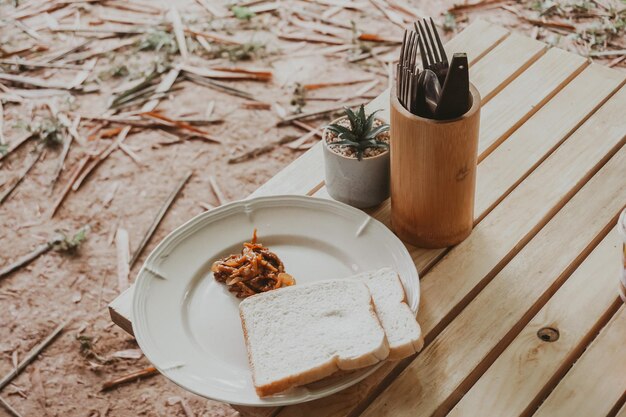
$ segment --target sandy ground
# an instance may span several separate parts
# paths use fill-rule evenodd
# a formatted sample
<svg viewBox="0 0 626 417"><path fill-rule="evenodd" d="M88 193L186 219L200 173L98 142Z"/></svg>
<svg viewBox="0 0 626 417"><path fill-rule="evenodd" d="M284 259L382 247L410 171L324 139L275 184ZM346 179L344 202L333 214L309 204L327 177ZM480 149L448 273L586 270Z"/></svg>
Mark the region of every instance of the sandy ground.
<svg viewBox="0 0 626 417"><path fill-rule="evenodd" d="M139 164L119 150L114 151L76 193L70 193L53 219L48 216L49 208L69 179L71 170L86 151L77 145L72 146L60 179L53 189L50 184L61 148L49 148L13 194L0 207L0 265L8 264L50 238L57 229L70 233L88 223L92 231L75 256L52 251L0 281L0 375L4 375L61 321L70 320L64 333L0 394L24 416L185 416L181 403L171 404L177 396L183 398L196 416L237 416L232 407L189 394L159 375L125 385L108 392L99 392L104 381L150 366L146 358L132 359L114 358L113 353L138 348L133 338L111 324L106 305L119 294L114 233L120 227L128 231L133 252L168 194L188 169L195 171L130 273L132 282L143 260L160 239L182 223L204 210L200 203L219 204L209 185L209 176L214 176L229 201L243 198L302 153L283 146L247 162L229 165L226 160L234 153L259 146L288 135L302 136L303 132L292 127L274 128L278 116L274 110L250 110L242 107L244 100L184 81L182 88L163 100L158 108L168 115L203 114L209 101L215 101L214 117L224 118L226 122L206 129L225 143L219 145L200 140L185 140L168 146L163 143L173 139L155 128L131 133L126 142L141 160ZM279 104L289 111L295 82L308 83L368 76L381 80L367 95L374 96L385 88L387 81L384 67L374 60L351 64L342 56L292 58L289 53L258 59L253 65L273 69L275 77L271 83L245 82L229 83L252 93L261 101ZM73 103L62 97L52 100L55 107L84 114L104 111L112 88L146 68L158 53L126 50L100 58L94 74L123 62L131 72L126 78L103 80L100 94L77 94ZM47 113L46 100L31 100L23 104L4 103L4 134L9 142L24 134L24 125ZM352 21L369 32L398 36L401 30L386 22L372 5L364 1L364 10L344 10L334 17L346 22ZM277 14L264 14L227 29L240 38L264 39L269 28L281 21ZM5 187L32 157L33 144L29 143L0 162L0 187ZM496 8L467 13L468 22L479 17L532 34L532 26L519 23L513 14ZM0 45L7 51L32 42L28 35L7 24L0 28ZM62 24L82 25L102 11L97 2L80 8L80 16L73 14L63 19ZM184 20L201 21L208 18L206 12L193 2L176 1ZM417 8L443 21L442 13L453 1L436 2L412 1ZM300 50L303 45L268 37L268 49ZM75 41L71 32L53 35L42 29L41 34L54 40L55 48ZM58 70L46 69L22 74L61 79ZM317 96L343 97L351 88L320 91ZM304 111L327 107L332 101L307 101ZM0 1L0 17L13 12L13 4ZM555 34L542 30L537 37L553 41ZM87 135L91 126L81 123L79 133ZM96 139L105 145L112 139ZM324 119L310 123L319 126ZM467 21L458 24L460 31Z"/></svg>

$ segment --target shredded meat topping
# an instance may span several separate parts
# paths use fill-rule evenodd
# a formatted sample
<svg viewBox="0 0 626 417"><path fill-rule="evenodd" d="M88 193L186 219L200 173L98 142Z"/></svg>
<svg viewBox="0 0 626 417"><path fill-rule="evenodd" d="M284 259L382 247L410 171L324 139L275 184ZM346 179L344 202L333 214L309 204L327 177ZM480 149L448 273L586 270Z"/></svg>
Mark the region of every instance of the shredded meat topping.
<svg viewBox="0 0 626 417"><path fill-rule="evenodd" d="M215 278L219 282L226 284L231 292L235 293L238 298L245 298L252 295L295 284L295 279L284 271L284 265L277 255L257 241L256 229L255 228L251 242L244 242L241 254L230 255L214 262L211 268Z"/></svg>

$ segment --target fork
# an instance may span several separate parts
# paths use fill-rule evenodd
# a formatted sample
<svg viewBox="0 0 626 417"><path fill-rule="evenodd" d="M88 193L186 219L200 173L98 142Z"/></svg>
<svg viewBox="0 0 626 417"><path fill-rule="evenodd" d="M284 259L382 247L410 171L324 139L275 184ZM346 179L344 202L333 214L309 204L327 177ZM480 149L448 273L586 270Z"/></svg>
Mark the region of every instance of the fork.
<svg viewBox="0 0 626 417"><path fill-rule="evenodd" d="M419 35L415 32L411 31L405 31L400 53L400 58L397 67L397 78L396 82L397 96L401 103L407 110L411 111L415 88L417 75L419 71L417 70L416 61Z"/></svg>
<svg viewBox="0 0 626 417"><path fill-rule="evenodd" d="M419 33L418 41L423 68L432 70L437 76L441 85L443 85L448 71L449 65L445 50L442 43L432 18L429 18L430 26L426 18L414 23L415 30Z"/></svg>

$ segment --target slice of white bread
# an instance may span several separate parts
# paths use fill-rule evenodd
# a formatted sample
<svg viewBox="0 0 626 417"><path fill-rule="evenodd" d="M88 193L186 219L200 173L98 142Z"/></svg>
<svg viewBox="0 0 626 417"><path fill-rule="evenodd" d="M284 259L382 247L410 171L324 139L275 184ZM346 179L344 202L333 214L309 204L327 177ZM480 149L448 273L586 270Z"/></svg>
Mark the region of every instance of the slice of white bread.
<svg viewBox="0 0 626 417"><path fill-rule="evenodd" d="M372 296L376 312L386 335L390 350L388 360L400 360L418 352L422 349L424 343L421 330L414 314L406 303L404 288L397 273L392 268L384 268L377 271L369 271L358 274L351 278L358 280L363 280L369 288Z"/></svg>
<svg viewBox="0 0 626 417"><path fill-rule="evenodd" d="M351 370L373 365L387 358L389 350L385 335L374 309L369 289L363 281L342 279L288 287L248 297L240 303L240 315L255 387L258 395L262 397L272 395L293 387L315 382L340 370Z"/></svg>

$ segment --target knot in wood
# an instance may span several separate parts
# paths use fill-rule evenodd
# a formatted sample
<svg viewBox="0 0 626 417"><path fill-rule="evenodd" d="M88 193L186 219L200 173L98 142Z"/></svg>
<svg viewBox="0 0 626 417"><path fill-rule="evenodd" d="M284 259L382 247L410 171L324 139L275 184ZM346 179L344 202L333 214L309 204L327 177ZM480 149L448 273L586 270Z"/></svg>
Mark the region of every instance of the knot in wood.
<svg viewBox="0 0 626 417"><path fill-rule="evenodd" d="M542 341L549 342L554 342L558 340L559 338L559 332L557 329L549 327L545 327L538 330L537 335Z"/></svg>

